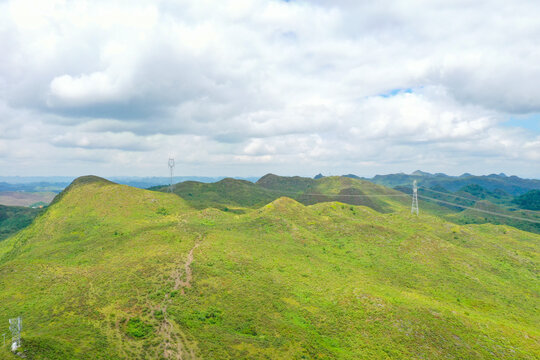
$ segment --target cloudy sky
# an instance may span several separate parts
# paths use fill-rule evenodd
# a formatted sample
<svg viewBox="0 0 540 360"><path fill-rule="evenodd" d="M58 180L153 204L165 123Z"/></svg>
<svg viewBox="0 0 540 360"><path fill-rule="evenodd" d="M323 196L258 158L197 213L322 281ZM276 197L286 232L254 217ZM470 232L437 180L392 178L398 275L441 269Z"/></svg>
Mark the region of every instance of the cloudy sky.
<svg viewBox="0 0 540 360"><path fill-rule="evenodd" d="M401 1L320 0L302 1L255 0L93 1L0 0L0 175L121 175L166 176L168 156L176 158L176 175L255 176L271 172L284 175L345 174L371 175L420 169L432 172L488 174L498 172L540 178L540 1L405 0Z"/></svg>

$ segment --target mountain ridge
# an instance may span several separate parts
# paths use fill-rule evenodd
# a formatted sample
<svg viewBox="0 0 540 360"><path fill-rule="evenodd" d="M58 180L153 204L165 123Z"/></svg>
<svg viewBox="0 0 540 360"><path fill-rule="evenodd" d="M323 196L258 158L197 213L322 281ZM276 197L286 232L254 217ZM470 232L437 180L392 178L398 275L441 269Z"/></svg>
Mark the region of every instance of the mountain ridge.
<svg viewBox="0 0 540 360"><path fill-rule="evenodd" d="M540 353L538 338L534 270L537 266L539 236L503 226L452 224L432 215L413 216L406 206L396 205L391 213L381 213L367 207L328 201L307 206L283 196L260 208L249 209L242 215L210 208L196 209L174 194L142 190L120 185L92 181L78 182L29 227L0 244L0 319L19 314L24 318L23 349L30 359L76 359L235 358L315 358L372 359L392 357L441 358L533 358ZM0 356L16 358L0 349ZM328 179L327 186L340 179ZM0 331L6 330L2 320Z"/></svg>

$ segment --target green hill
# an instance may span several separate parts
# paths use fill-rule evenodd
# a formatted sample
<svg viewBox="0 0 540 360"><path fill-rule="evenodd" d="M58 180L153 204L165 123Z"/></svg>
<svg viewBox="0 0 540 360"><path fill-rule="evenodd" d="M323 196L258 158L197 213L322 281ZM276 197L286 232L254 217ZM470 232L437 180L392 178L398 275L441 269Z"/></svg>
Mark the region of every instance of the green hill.
<svg viewBox="0 0 540 360"><path fill-rule="evenodd" d="M199 209L214 207L220 209L226 209L242 207L258 207L267 204L276 198L276 194L249 181L227 178L214 183L204 183L192 181L188 181L180 183L174 185L173 192L187 201L193 206ZM169 186L164 186L153 189L165 192L169 191Z"/></svg>
<svg viewBox="0 0 540 360"><path fill-rule="evenodd" d="M466 197L469 196L474 199L488 200L491 202L504 204L509 202L513 200L513 197L502 190L498 189L492 192L487 190L481 186L476 184L471 184L466 186L465 186L455 193L455 194Z"/></svg>
<svg viewBox="0 0 540 360"><path fill-rule="evenodd" d="M507 176L504 174L495 174L480 176L476 176L469 174L464 174L460 176L451 176L439 173L435 174L420 171L416 171L411 174L397 173L399 174L377 175L367 180L382 185L391 187L402 186L410 186L415 179L419 186L427 188L441 187L449 191L454 192L466 187L473 185L477 185L493 193L508 194L515 196L521 195L530 190L536 189L540 191L540 180L534 179L525 179L514 176Z"/></svg>
<svg viewBox="0 0 540 360"><path fill-rule="evenodd" d="M7 332L7 318L21 315L24 321L23 348L28 359L372 359L403 358L446 359L537 359L540 355L538 264L540 236L504 226L484 225L456 225L430 215L413 216L398 200L387 200L387 214L365 207L329 201L308 206L283 196L259 208L246 208L242 215L210 208L198 209L174 194L136 189L95 178L76 180L31 226L0 243L0 333ZM350 189L357 185L330 178L314 189L342 192L335 182ZM0 350L1 359L17 359L4 348Z"/></svg>
<svg viewBox="0 0 540 360"><path fill-rule="evenodd" d="M520 196L515 199L514 202L515 203L523 209L531 210L540 211L540 190L532 190L528 192L527 193Z"/></svg>
<svg viewBox="0 0 540 360"><path fill-rule="evenodd" d="M427 189L422 187L418 189L418 195L422 202L421 206L423 210L433 214L439 215L450 221L462 224L477 223L475 224L489 223L500 225L509 225L522 230L534 232L540 235L540 212L529 211L525 211L515 208L515 202L512 197L501 190L492 192L485 189L478 185L472 184L462 188L458 191L454 192L450 192L441 187L437 186ZM411 186L397 186L395 189L410 195L412 192ZM435 204L450 210L450 212L440 211L440 208L433 208L429 204ZM489 214L484 211L488 211L497 214ZM521 198L528 198L524 194ZM534 190L529 193L534 193Z"/></svg>
<svg viewBox="0 0 540 360"><path fill-rule="evenodd" d="M304 192L311 189L321 178L316 180L314 179L296 176L292 177L288 177L280 176L272 174L267 174L259 179L256 183L258 185L265 188L287 192L297 193Z"/></svg>
<svg viewBox="0 0 540 360"><path fill-rule="evenodd" d="M285 196L292 198L306 205L310 205L322 202L338 201L354 205L364 205L380 212L389 212L396 203L400 204L404 201L402 193L364 180L353 179L345 177L324 177L316 180L302 177L285 177L269 174L264 176L255 183L228 178L214 183L204 183L189 181L175 184L172 191L181 197L194 207L198 209L213 208L240 213L245 212L246 208L258 208L280 197ZM162 186L151 189L168 193L170 187Z"/></svg>
<svg viewBox="0 0 540 360"><path fill-rule="evenodd" d="M462 224L480 224L489 223L499 225L507 225L515 227L519 229L540 234L540 213L536 213L519 211L509 211L502 207L485 200L475 202L473 208L504 215L502 216L496 215L489 213L476 211L472 209L467 209L460 212L447 216L447 219Z"/></svg>

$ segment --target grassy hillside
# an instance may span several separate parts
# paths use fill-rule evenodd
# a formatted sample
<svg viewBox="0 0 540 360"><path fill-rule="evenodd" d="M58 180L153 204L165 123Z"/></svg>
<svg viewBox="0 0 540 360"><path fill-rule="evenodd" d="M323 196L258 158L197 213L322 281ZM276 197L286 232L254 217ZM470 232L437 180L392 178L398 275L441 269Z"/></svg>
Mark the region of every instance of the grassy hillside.
<svg viewBox="0 0 540 360"><path fill-rule="evenodd" d="M488 201L477 201L473 206L477 209L493 212L507 216L508 217L503 217L483 212L479 212L471 209L467 209L455 214L448 215L446 219L462 224L482 224L487 223L512 226L522 230L528 231L540 234L540 212L507 211L505 208L498 206Z"/></svg>
<svg viewBox="0 0 540 360"><path fill-rule="evenodd" d="M396 201L388 214L362 206L331 202L306 206L284 196L262 207L237 214L210 208L199 210L174 194L136 189L95 178L85 178L75 182L31 226L0 244L0 333L7 332L7 318L22 315L24 350L29 359L360 359L421 358L534 359L540 356L538 264L540 236L504 226L451 224L431 215L413 216ZM1 358L16 358L1 348Z"/></svg>
<svg viewBox="0 0 540 360"><path fill-rule="evenodd" d="M320 179L315 180L315 179L308 178L296 176L292 177L288 177L280 176L272 174L267 174L259 179L256 183L258 185L265 188L287 192L298 193L307 191L312 189L315 185Z"/></svg>
<svg viewBox="0 0 540 360"><path fill-rule="evenodd" d="M424 188L418 188L418 194L421 202L421 208L425 211L441 216L453 222L461 224L469 224L473 223L478 224L489 223L499 225L509 225L522 230L534 232L540 235L540 212L530 211L517 209L513 201L513 197L501 191L491 192L477 185L468 185L455 192L450 192L443 188L436 186L430 189ZM397 186L395 189L411 195L412 191L410 186ZM450 210L450 212L442 212L436 208L430 208L428 204L437 204ZM486 213L485 211L493 212L500 215Z"/></svg>
<svg viewBox="0 0 540 360"><path fill-rule="evenodd" d="M0 241L6 238L20 230L30 225L33 220L43 210L23 207L13 206L8 206L0 205Z"/></svg>
<svg viewBox="0 0 540 360"><path fill-rule="evenodd" d="M205 183L190 181L174 184L173 192L187 201L193 206L199 209L211 207L222 209L228 209L236 207L258 207L267 204L276 198L276 194L249 181L227 178L214 183ZM157 190L165 192L169 191L169 186L154 188Z"/></svg>
<svg viewBox="0 0 540 360"><path fill-rule="evenodd" d="M283 196L292 198L306 205L310 205L322 202L338 201L354 205L363 205L380 212L390 212L393 206L407 202L403 197L403 193L363 180L353 179L345 177L326 177L315 180L310 178L298 177L285 177L269 174L263 177L256 183L228 178L214 183L204 183L188 181L177 184L173 187L173 192L181 197L194 207L198 209L213 208L239 213L244 212L248 209L258 208ZM168 193L169 187L164 186L151 189ZM440 208L436 205L429 205L434 208Z"/></svg>

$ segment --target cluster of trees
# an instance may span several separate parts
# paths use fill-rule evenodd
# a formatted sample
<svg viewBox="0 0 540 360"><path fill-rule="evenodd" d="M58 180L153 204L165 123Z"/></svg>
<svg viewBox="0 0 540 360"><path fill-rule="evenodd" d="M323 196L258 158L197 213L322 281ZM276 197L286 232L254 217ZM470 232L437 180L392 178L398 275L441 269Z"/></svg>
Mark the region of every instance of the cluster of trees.
<svg viewBox="0 0 540 360"><path fill-rule="evenodd" d="M521 208L529 210L540 210L540 190L532 190L522 195L515 198L513 202L519 206Z"/></svg>

